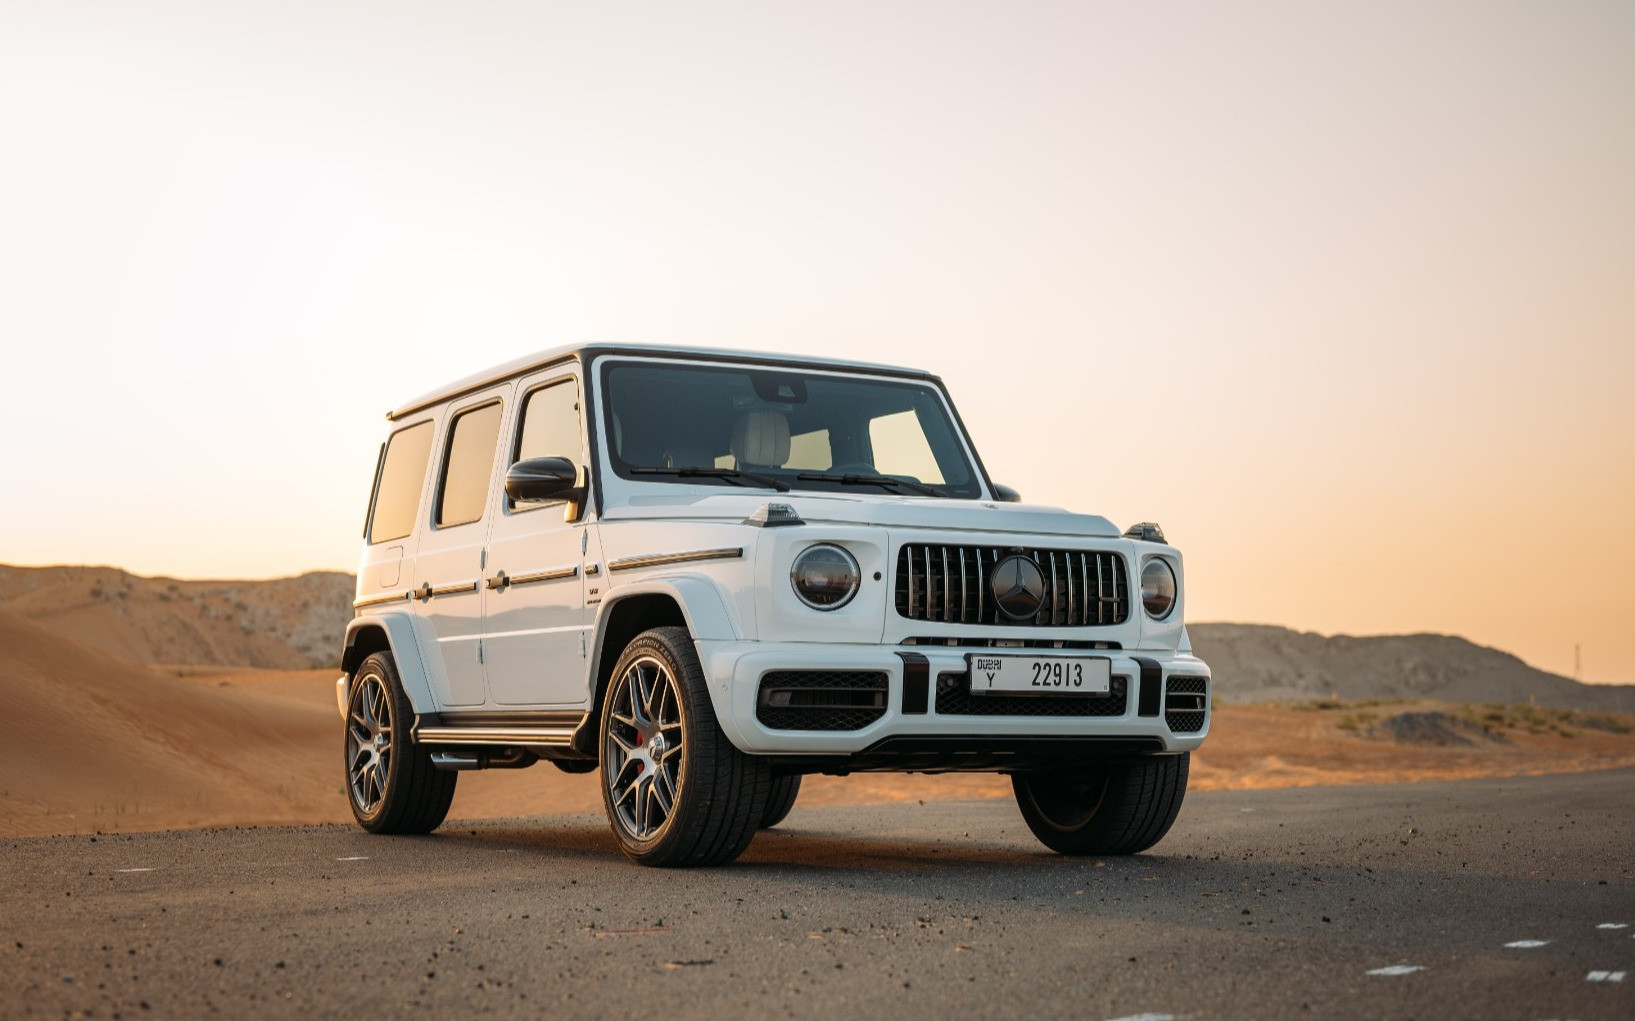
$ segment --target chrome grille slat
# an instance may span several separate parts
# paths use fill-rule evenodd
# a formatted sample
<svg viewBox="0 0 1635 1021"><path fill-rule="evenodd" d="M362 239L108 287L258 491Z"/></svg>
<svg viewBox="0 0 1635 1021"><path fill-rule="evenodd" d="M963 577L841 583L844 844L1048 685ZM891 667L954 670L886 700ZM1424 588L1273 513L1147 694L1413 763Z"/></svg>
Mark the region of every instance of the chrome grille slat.
<svg viewBox="0 0 1635 1021"><path fill-rule="evenodd" d="M951 619L951 596L950 575L948 561L948 550L946 546L941 549L942 572L943 584L942 619L946 621Z"/></svg>
<svg viewBox="0 0 1635 1021"><path fill-rule="evenodd" d="M908 611L906 615L912 617L916 616L915 611L917 591L916 586L916 580L913 569L913 558L911 552L911 547L905 545L904 550L905 555L908 592Z"/></svg>
<svg viewBox="0 0 1635 1021"><path fill-rule="evenodd" d="M1075 555L1080 560L1084 560L1082 553L1069 553L1066 568L1062 571L1068 581L1068 627L1073 627L1073 559Z"/></svg>
<svg viewBox="0 0 1635 1021"><path fill-rule="evenodd" d="M930 620L935 598L935 580L932 575L931 558L931 547L928 543L923 549L924 558L923 563L926 587L925 598L925 607L926 619Z"/></svg>
<svg viewBox="0 0 1635 1021"><path fill-rule="evenodd" d="M960 577L960 616L962 622L966 620L969 614L966 562L966 552L962 547L959 551Z"/></svg>
<svg viewBox="0 0 1635 1021"><path fill-rule="evenodd" d="M1098 557L1097 564L1097 624L1104 623L1104 613L1106 605L1105 588L1103 576L1103 565Z"/></svg>
<svg viewBox="0 0 1635 1021"><path fill-rule="evenodd" d="M983 553L981 549L974 550L977 567L977 608L976 619L980 622L984 617L984 607L983 602L986 589L986 580L983 568Z"/></svg>
<svg viewBox="0 0 1635 1021"><path fill-rule="evenodd" d="M916 543L899 547L895 582L897 611L901 616L920 621L1028 628L1077 627L1116 625L1131 619L1129 572L1121 553L1101 550L1033 549L999 546ZM1045 587L1038 611L1030 618L1018 621L1003 615L990 597L988 582L998 561L1016 553L1027 557L1039 567Z"/></svg>

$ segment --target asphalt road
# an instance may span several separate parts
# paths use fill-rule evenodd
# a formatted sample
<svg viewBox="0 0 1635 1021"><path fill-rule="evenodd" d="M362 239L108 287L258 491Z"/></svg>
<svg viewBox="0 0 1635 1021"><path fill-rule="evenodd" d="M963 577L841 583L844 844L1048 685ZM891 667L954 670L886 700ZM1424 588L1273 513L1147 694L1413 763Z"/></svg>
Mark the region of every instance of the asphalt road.
<svg viewBox="0 0 1635 1021"><path fill-rule="evenodd" d="M626 864L599 818L563 817L459 825L427 838L384 838L341 826L11 840L0 845L0 1017L391 1016L398 1014L636 1017L652 1021L749 1016L880 1018L1429 1018L1635 1018L1635 770L1592 774L1431 784L1192 794L1171 834L1152 853L1127 859L1060 859L1036 845L1010 801L797 809L779 829L762 834L736 866L708 871L657 871Z"/></svg>

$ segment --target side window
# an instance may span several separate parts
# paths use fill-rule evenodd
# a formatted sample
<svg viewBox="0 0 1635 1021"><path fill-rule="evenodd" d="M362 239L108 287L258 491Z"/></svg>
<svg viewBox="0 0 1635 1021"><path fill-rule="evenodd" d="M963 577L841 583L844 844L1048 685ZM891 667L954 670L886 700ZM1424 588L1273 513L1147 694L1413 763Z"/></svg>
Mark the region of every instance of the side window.
<svg viewBox="0 0 1635 1021"><path fill-rule="evenodd" d="M474 522L483 516L494 464L501 417L501 405L498 401L459 413L453 421L438 496L435 523L439 529Z"/></svg>
<svg viewBox="0 0 1635 1021"><path fill-rule="evenodd" d="M526 397L513 462L536 457L564 457L579 465L583 443L577 380L570 378L531 391ZM523 512L541 505L532 504L519 508L508 498L506 506Z"/></svg>
<svg viewBox="0 0 1635 1021"><path fill-rule="evenodd" d="M426 421L394 433L387 442L371 505L368 542L372 544L405 538L412 532L429 458L433 431L431 421Z"/></svg>

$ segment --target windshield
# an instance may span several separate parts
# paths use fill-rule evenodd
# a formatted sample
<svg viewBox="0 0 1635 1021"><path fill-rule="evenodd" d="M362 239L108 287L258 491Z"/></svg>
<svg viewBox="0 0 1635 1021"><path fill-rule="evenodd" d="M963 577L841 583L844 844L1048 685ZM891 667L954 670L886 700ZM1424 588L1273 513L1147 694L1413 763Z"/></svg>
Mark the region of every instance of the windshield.
<svg viewBox="0 0 1635 1021"><path fill-rule="evenodd" d="M602 390L611 465L620 477L651 482L968 498L981 497L980 483L938 390L929 384L804 370L613 361L602 367Z"/></svg>

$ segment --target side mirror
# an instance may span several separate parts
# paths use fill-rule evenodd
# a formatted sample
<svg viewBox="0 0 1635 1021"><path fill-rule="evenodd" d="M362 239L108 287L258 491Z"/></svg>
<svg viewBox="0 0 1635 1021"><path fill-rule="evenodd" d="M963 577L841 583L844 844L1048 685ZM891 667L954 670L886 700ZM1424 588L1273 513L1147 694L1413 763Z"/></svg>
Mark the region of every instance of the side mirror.
<svg viewBox="0 0 1635 1021"><path fill-rule="evenodd" d="M992 486L995 498L1002 502L1020 502L1021 497L1018 491L1008 486L996 483Z"/></svg>
<svg viewBox="0 0 1635 1021"><path fill-rule="evenodd" d="M508 496L518 503L536 503L565 501L569 504L564 514L567 520L576 520L582 512L584 499L588 491L588 476L585 469L562 457L541 457L527 459L513 464L506 473L504 487Z"/></svg>

